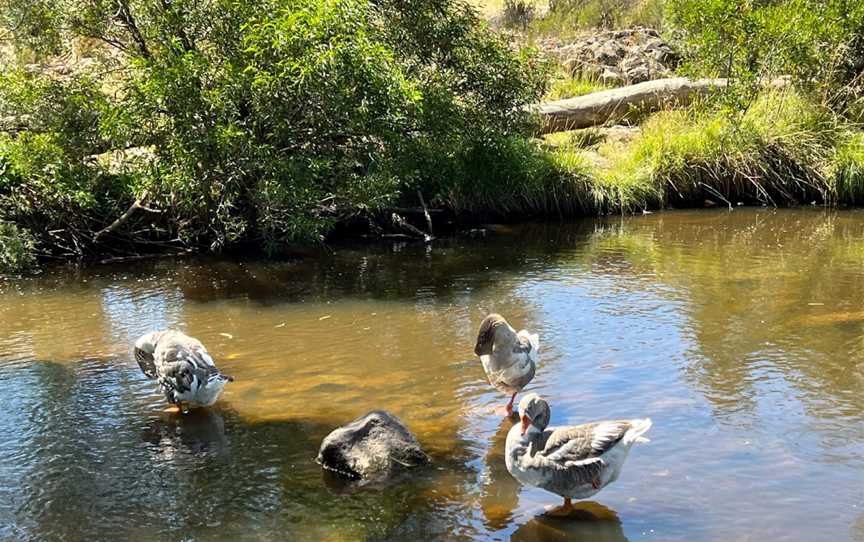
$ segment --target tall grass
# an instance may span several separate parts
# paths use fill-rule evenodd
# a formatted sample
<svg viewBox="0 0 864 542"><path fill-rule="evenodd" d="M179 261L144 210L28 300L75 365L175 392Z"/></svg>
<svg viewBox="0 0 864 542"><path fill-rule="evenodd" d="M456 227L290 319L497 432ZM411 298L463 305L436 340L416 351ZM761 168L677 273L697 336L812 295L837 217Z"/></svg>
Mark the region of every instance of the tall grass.
<svg viewBox="0 0 864 542"><path fill-rule="evenodd" d="M810 202L837 202L838 194L828 172L830 161L834 154L833 147L842 135L842 129L829 114L793 92L763 94L744 114L721 111L707 112L703 109L660 112L643 124L642 134L626 146L600 146L600 153L609 159L610 166L596 172L604 200L617 193L622 208L669 204L678 205L692 204L704 198L719 200L733 205L739 202L751 204L786 205Z"/></svg>
<svg viewBox="0 0 864 542"><path fill-rule="evenodd" d="M468 0L478 12L487 18L500 17L503 22L521 31L530 38L555 37L567 40L588 30L600 28L606 29L621 28L633 26L645 26L659 29L663 27L664 15L664 0Z"/></svg>
<svg viewBox="0 0 864 542"><path fill-rule="evenodd" d="M450 177L451 186L446 201L442 202L455 211L480 216L492 216L512 219L533 216L556 217L569 217L589 214L594 211L590 196L590 165L580 153L546 148L534 141L517 138L509 138L476 148L473 152L456 157L455 162L461 165Z"/></svg>
<svg viewBox="0 0 864 542"><path fill-rule="evenodd" d="M447 175L451 182L444 204L457 211L515 220L529 216L560 217L632 212L669 207L702 206L708 199L719 205L747 205L854 204L864 202L864 133L841 121L834 113L792 90L763 92L746 111L733 111L713 103L697 104L687 109L662 111L648 118L635 138L603 140L603 130L586 130L547 136L542 143L513 137L480 146L454 159L459 166Z"/></svg>
<svg viewBox="0 0 864 542"><path fill-rule="evenodd" d="M835 155L830 168L830 172L834 190L838 201L845 204L858 205L864 202L864 132L856 132L851 134L837 146Z"/></svg>
<svg viewBox="0 0 864 542"><path fill-rule="evenodd" d="M547 15L532 22L528 30L529 34L539 37L552 36L568 38L590 29L617 29L635 26L645 26L659 29L663 27L664 13L663 0L552 0L547 3L551 7Z"/></svg>
<svg viewBox="0 0 864 542"><path fill-rule="evenodd" d="M595 92L605 90L612 87L596 80L578 77L562 76L555 79L551 82L549 90L545 96L545 100L558 100L581 96Z"/></svg>

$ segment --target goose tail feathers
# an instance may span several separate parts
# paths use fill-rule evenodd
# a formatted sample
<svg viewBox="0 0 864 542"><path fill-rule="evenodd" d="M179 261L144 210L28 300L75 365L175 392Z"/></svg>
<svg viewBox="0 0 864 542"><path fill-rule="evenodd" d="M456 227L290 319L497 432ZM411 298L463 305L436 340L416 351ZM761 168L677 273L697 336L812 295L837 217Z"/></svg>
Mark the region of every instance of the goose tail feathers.
<svg viewBox="0 0 864 542"><path fill-rule="evenodd" d="M650 442L650 440L643 436L652 426L652 422L650 418L631 420L631 427L624 436L624 442L630 444L640 442Z"/></svg>

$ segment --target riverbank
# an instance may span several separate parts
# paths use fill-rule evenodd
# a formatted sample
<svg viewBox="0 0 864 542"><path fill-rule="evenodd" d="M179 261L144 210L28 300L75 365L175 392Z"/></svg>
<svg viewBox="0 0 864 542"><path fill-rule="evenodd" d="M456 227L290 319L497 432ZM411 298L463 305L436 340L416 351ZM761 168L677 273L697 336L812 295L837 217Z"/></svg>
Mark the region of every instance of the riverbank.
<svg viewBox="0 0 864 542"><path fill-rule="evenodd" d="M463 179L446 192L436 194L429 186L399 192L392 205L356 210L332 222L322 240L365 236L414 239L445 234L486 221L519 221L529 219L559 219L622 213L638 213L668 208L755 205L858 205L864 198L864 134L843 124L792 90L766 92L738 119L707 105L652 114L637 127L595 128L551 134L537 140L509 139L492 154L461 159L476 172L476 182L468 182L471 172L462 172ZM174 239L132 244L124 239L125 232L173 228L158 205L137 199L127 209L116 204L115 219L103 219L103 233L82 248L81 260L94 261L132 259L147 255L207 252L214 248ZM34 268L37 241L8 222L0 230L3 266L14 272ZM240 239L221 250L262 251L261 244Z"/></svg>
<svg viewBox="0 0 864 542"><path fill-rule="evenodd" d="M757 73L744 72L737 59L720 74L697 24L681 17L702 0L668 2L675 43L661 31L639 28L571 35L563 27L550 39L551 23L562 24L577 14L562 3L515 34L504 28L495 33L469 8L444 0L441 28L424 23L439 18L438 8L395 5L390 10L364 0L347 0L334 15L323 0L306 0L297 17L250 8L218 20L201 11L199 40L158 19L147 22L150 34L111 50L114 38L67 37L77 60L63 63L53 57L34 65L4 64L0 92L0 269L23 273L48 260L111 261L156 255L247 250L274 255L348 236L374 236L424 239L483 222L565 218L685 207L757 205L854 205L864 200L864 134L857 123L860 77L820 72L818 39L799 44L798 57ZM531 107L541 101L673 75L722 76L732 83L686 107L598 120L598 126L540 137ZM240 29L224 41L206 48L209 24ZM790 73L787 89L763 89L770 68ZM347 41L338 59L318 52L329 49L335 35ZM830 27L816 30L839 43L849 37ZM180 52L163 43L184 43ZM296 69L284 70L286 57ZM720 16L715 25L731 24Z"/></svg>

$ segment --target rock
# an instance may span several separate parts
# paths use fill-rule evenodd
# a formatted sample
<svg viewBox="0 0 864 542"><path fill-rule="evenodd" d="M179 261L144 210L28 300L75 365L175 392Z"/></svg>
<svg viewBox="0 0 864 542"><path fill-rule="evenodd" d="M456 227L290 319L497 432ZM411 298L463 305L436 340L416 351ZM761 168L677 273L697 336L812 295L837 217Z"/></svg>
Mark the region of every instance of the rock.
<svg viewBox="0 0 864 542"><path fill-rule="evenodd" d="M348 478L368 482L379 482L388 480L399 472L426 464L429 460L416 438L397 417L387 411L373 411L333 431L324 439L320 447L317 460L324 468L338 473Z"/></svg>
<svg viewBox="0 0 864 542"><path fill-rule="evenodd" d="M585 63L579 58L571 58L564 62L564 67L567 73L574 77L580 77L584 79L594 80L598 79L603 70L601 67L593 63Z"/></svg>
<svg viewBox="0 0 864 542"><path fill-rule="evenodd" d="M581 71L582 62L578 57L569 58L562 63L565 70L567 74L575 75Z"/></svg>
<svg viewBox="0 0 864 542"><path fill-rule="evenodd" d="M650 72L648 68L644 66L637 66L632 69L626 72L626 77L629 82L633 84L647 81L651 79Z"/></svg>
<svg viewBox="0 0 864 542"><path fill-rule="evenodd" d="M605 84L613 85L621 83L624 79L620 73L613 69L607 68L602 72L598 78L599 81Z"/></svg>
<svg viewBox="0 0 864 542"><path fill-rule="evenodd" d="M623 71L628 72L636 68L644 66L646 64L646 60L638 56L629 56L620 63L620 67Z"/></svg>
<svg viewBox="0 0 864 542"><path fill-rule="evenodd" d="M599 62L606 65L616 65L620 59L624 56L625 50L623 47L612 41L608 41L596 50L595 53L594 58Z"/></svg>
<svg viewBox="0 0 864 542"><path fill-rule="evenodd" d="M630 83L672 77L678 60L677 55L655 30L643 28L636 28L613 31L605 31L583 36L570 43L547 41L540 46L558 60L569 74L595 80L605 79L605 82L612 84Z"/></svg>

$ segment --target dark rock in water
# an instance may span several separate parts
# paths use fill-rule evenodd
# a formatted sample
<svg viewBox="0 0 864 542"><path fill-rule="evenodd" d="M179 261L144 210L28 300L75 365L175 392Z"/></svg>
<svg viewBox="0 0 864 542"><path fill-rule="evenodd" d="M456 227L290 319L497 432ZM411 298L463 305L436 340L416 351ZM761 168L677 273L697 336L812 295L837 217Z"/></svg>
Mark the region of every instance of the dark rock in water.
<svg viewBox="0 0 864 542"><path fill-rule="evenodd" d="M333 431L324 439L320 447L317 461L325 468L352 479L367 481L384 481L396 474L408 469L426 464L430 460L420 446L416 438L397 417L385 411L373 411Z"/></svg>

